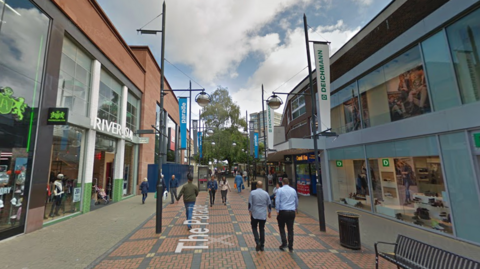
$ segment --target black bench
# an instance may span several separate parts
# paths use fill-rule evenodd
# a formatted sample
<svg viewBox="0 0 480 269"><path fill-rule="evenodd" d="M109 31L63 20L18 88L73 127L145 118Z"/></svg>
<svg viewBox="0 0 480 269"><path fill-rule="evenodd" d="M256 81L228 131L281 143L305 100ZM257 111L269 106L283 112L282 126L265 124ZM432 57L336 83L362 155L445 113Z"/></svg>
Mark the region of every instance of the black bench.
<svg viewBox="0 0 480 269"><path fill-rule="evenodd" d="M441 249L402 235L398 235L396 243L378 242L374 244L376 257L375 261L377 269L379 268L379 257L381 257L392 263L396 264L397 268L432 269L480 269L480 263L476 261L463 257ZM391 245L395 246L393 253L383 252L379 252L377 246L381 244Z"/></svg>

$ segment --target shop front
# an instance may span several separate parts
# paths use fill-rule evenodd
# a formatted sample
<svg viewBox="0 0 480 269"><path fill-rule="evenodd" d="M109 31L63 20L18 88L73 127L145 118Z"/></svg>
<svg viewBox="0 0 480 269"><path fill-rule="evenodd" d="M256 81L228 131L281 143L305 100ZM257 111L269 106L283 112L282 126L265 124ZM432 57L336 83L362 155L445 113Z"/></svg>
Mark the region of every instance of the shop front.
<svg viewBox="0 0 480 269"><path fill-rule="evenodd" d="M315 169L315 154L312 152L307 154L297 155L293 156L294 162L295 174L296 182L296 186L298 194L304 196L316 195L316 185L317 183ZM320 156L319 161L320 163Z"/></svg>
<svg viewBox="0 0 480 269"><path fill-rule="evenodd" d="M8 6L4 1L0 1L0 122L0 239L15 235L24 232L27 208L30 192L33 162L36 146L37 123L44 70L44 63L50 23L50 19L37 8L27 0L19 0L15 1L8 1Z"/></svg>

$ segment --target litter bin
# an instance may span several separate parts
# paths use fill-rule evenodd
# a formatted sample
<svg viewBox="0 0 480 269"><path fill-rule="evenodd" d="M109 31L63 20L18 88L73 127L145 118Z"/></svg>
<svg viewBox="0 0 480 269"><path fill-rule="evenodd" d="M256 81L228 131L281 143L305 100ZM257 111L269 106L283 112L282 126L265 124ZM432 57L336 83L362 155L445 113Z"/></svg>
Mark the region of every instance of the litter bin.
<svg viewBox="0 0 480 269"><path fill-rule="evenodd" d="M340 243L342 246L347 248L357 250L361 249L360 233L359 224L359 215L349 212L337 212L338 216Z"/></svg>
<svg viewBox="0 0 480 269"><path fill-rule="evenodd" d="M252 181L251 184L251 189L252 191L256 189L257 187L257 182L256 181Z"/></svg>

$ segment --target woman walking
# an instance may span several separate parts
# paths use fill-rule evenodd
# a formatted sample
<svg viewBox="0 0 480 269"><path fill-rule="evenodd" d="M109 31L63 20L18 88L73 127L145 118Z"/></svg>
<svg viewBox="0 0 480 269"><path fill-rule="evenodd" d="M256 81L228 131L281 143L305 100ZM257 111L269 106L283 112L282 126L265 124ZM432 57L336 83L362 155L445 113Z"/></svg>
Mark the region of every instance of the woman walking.
<svg viewBox="0 0 480 269"><path fill-rule="evenodd" d="M144 204L147 197L149 187L148 180L147 178L144 178L144 181L141 183L140 188L142 195L142 204Z"/></svg>
<svg viewBox="0 0 480 269"><path fill-rule="evenodd" d="M222 203L225 205L226 205L227 199L227 193L229 189L231 191L230 185L229 184L225 177L226 176L223 176L221 181L220 182L220 186L222 199Z"/></svg>

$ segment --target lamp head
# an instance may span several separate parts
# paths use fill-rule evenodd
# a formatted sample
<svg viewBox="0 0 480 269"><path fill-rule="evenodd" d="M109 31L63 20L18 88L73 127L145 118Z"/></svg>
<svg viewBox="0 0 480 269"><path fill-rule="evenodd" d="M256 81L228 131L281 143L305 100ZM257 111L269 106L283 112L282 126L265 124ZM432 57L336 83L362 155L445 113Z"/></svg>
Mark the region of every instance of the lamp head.
<svg viewBox="0 0 480 269"><path fill-rule="evenodd" d="M266 102L269 107L275 110L279 108L283 103L282 99L274 93L273 94L273 95L268 98Z"/></svg>
<svg viewBox="0 0 480 269"><path fill-rule="evenodd" d="M207 106L210 102L210 95L203 91L196 95L196 97L195 100L199 106L203 108L203 107Z"/></svg>

